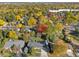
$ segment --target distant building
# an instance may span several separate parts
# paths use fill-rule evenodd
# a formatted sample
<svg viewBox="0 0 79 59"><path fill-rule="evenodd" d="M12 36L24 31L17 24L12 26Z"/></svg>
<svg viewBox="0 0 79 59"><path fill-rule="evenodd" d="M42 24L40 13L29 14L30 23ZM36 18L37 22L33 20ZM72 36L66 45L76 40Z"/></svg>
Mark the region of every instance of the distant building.
<svg viewBox="0 0 79 59"><path fill-rule="evenodd" d="M63 9L53 10L49 9L49 12L62 12L73 11L79 11L79 9Z"/></svg>

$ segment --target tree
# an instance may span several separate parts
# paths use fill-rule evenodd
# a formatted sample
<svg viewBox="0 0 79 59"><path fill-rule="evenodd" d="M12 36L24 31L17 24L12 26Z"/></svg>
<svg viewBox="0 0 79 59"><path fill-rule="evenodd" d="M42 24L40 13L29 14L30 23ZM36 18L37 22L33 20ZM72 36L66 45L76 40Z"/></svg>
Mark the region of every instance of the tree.
<svg viewBox="0 0 79 59"><path fill-rule="evenodd" d="M48 19L43 15L42 14L39 18L40 23L45 24L49 23L48 22Z"/></svg>
<svg viewBox="0 0 79 59"><path fill-rule="evenodd" d="M55 25L55 29L58 31L61 31L64 27L62 23L58 23Z"/></svg>
<svg viewBox="0 0 79 59"><path fill-rule="evenodd" d="M23 28L25 26L23 25L20 23L21 24L17 24L16 27L19 28Z"/></svg>
<svg viewBox="0 0 79 59"><path fill-rule="evenodd" d="M31 18L28 20L28 25L31 26L36 25L37 20L33 17L29 17Z"/></svg>
<svg viewBox="0 0 79 59"><path fill-rule="evenodd" d="M56 56L54 57L59 56L64 56L66 54L67 48L68 48L66 43L63 43L65 42L60 39L55 41L54 49L53 53L49 54L51 56Z"/></svg>
<svg viewBox="0 0 79 59"><path fill-rule="evenodd" d="M66 15L66 19L63 20L65 20L65 24L69 24L68 25L77 23L78 21L78 20L77 16L73 16L75 15L71 12L67 12Z"/></svg>
<svg viewBox="0 0 79 59"><path fill-rule="evenodd" d="M27 32L23 34L23 38L26 43L28 42L30 37L30 33L27 33Z"/></svg>
<svg viewBox="0 0 79 59"><path fill-rule="evenodd" d="M40 56L41 54L41 49L40 49L36 47L32 47L31 52L32 56Z"/></svg>
<svg viewBox="0 0 79 59"><path fill-rule="evenodd" d="M3 26L6 22L4 20L0 19L0 26Z"/></svg>
<svg viewBox="0 0 79 59"><path fill-rule="evenodd" d="M13 31L9 31L8 35L10 39L11 38L14 39L18 39L18 37L15 31L11 30Z"/></svg>
<svg viewBox="0 0 79 59"><path fill-rule="evenodd" d="M15 16L17 21L21 20L21 16L19 15L17 15Z"/></svg>

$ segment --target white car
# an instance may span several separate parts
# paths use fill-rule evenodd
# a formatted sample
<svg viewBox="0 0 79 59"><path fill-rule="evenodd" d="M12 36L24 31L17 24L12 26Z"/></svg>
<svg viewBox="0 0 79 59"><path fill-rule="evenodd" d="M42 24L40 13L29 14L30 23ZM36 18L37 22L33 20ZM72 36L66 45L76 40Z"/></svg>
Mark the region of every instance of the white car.
<svg viewBox="0 0 79 59"><path fill-rule="evenodd" d="M74 57L73 51L70 49L67 50L67 55L70 57Z"/></svg>

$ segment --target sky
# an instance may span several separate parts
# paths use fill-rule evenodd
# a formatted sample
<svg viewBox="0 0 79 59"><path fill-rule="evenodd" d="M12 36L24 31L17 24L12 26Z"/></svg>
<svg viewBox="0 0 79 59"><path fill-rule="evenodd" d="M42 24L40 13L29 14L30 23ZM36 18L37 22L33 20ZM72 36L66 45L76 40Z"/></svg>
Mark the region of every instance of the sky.
<svg viewBox="0 0 79 59"><path fill-rule="evenodd" d="M71 1L75 2L79 2L79 0L0 0L0 2L73 2Z"/></svg>
<svg viewBox="0 0 79 59"><path fill-rule="evenodd" d="M77 0L27 0L28 2L32 1L35 2L33 1L38 2L63 2L68 1L69 2L74 1L75 2Z"/></svg>

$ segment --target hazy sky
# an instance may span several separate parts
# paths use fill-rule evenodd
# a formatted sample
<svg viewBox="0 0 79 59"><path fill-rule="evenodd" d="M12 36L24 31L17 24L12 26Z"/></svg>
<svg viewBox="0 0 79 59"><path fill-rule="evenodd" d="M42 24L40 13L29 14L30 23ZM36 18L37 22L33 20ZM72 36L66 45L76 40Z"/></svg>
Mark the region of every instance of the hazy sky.
<svg viewBox="0 0 79 59"><path fill-rule="evenodd" d="M63 2L68 1L69 2L74 1L74 2L78 0L27 0L27 1L31 2L29 1L36 2Z"/></svg>
<svg viewBox="0 0 79 59"><path fill-rule="evenodd" d="M75 2L79 2L79 0L0 0L0 2L70 2L74 1Z"/></svg>

